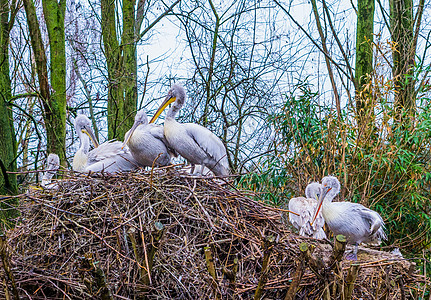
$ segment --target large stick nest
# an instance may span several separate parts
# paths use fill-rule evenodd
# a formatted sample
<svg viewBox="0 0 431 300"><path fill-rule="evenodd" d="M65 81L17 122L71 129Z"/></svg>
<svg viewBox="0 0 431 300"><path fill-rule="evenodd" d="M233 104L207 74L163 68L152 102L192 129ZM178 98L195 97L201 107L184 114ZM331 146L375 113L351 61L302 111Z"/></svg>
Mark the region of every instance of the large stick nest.
<svg viewBox="0 0 431 300"><path fill-rule="evenodd" d="M39 299L130 299L145 297L151 299L183 299L218 298L251 299L258 289L259 298L283 299L292 283L296 269L303 268L304 272L299 282L296 299L320 299L328 288L333 298L341 298L340 288L347 284L350 262L344 261L334 269L309 270L298 247L303 241L316 248L313 254L317 260L328 261L332 250L330 244L300 237L288 230L281 220L282 211L252 200L245 192L237 191L230 183L211 178L204 179L188 176L173 169L156 169L106 177L71 176L56 182L56 188L48 190L32 189L20 197L20 218L17 227L7 233L7 253L2 250L3 266L9 263L17 291L22 298ZM416 293L427 283L425 278L415 273L412 263L387 253L374 251L361 264L353 293L354 298L372 299L376 298L396 299ZM14 293L12 279L5 270L8 266L0 270L9 288L0 290L0 298Z"/></svg>

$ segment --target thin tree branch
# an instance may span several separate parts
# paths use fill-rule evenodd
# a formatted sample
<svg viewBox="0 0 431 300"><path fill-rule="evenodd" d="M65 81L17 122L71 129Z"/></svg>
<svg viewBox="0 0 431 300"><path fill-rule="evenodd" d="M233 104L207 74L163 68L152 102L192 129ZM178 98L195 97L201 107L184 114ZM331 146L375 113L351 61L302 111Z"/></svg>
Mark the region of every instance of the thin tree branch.
<svg viewBox="0 0 431 300"><path fill-rule="evenodd" d="M144 29L142 33L139 34L138 39L139 40L150 30L164 17L169 14L172 10L181 0L176 0L171 6L167 8L167 10L163 13L151 23L148 27Z"/></svg>
<svg viewBox="0 0 431 300"><path fill-rule="evenodd" d="M340 72L350 80L352 80L352 79L349 74L344 71L330 56L327 52L325 52L311 36L293 17L277 0L273 0L289 17L300 29L310 40L318 49L321 52L340 70Z"/></svg>
<svg viewBox="0 0 431 300"><path fill-rule="evenodd" d="M328 73L332 87L336 104L337 111L337 115L339 120L341 119L341 109L339 96L333 72L327 55L325 55L325 61ZM317 8L316 0L311 0L314 16L315 16L316 24L321 40L322 48L325 53L329 53L327 48L326 45L326 39L323 32Z"/></svg>

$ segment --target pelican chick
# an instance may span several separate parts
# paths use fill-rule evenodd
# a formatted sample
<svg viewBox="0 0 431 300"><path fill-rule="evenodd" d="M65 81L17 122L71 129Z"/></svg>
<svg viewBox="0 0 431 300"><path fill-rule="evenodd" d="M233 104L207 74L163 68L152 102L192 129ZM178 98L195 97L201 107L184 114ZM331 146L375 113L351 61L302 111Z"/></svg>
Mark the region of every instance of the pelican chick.
<svg viewBox="0 0 431 300"><path fill-rule="evenodd" d="M191 123L180 123L175 120L176 115L183 105L186 97L184 88L180 85L174 84L169 91L167 96L149 123L152 123L159 117L162 112L169 104L174 103L167 113L164 124L164 135L170 146L193 165L199 164L207 167L217 176L224 176L229 174L229 166L227 158L227 152L225 147L221 140L213 133L206 128L197 124Z"/></svg>
<svg viewBox="0 0 431 300"><path fill-rule="evenodd" d="M147 115L143 109L136 114L134 123L132 127L125 135L125 139L122 146L128 146L133 157L141 166L153 166L154 163L157 166L165 166L171 164L171 158L174 154L173 150L171 150L164 136L163 130L163 126L158 125L151 123L149 125Z"/></svg>
<svg viewBox="0 0 431 300"><path fill-rule="evenodd" d="M302 197L297 197L290 199L288 208L291 211L298 214L298 215L289 212L289 221L295 228L299 230L299 234L302 236L307 236L312 237L318 239L325 239L326 235L323 228L325 221L322 215L323 214L319 214L313 224L311 224L314 214L316 210L320 193L321 187L320 183L314 182L308 184L305 190L306 198Z"/></svg>
<svg viewBox="0 0 431 300"><path fill-rule="evenodd" d="M60 165L60 160L58 155L54 153L50 153L47 158L47 163L46 170L42 178L41 185L43 187L47 188L51 188L53 187L51 183L52 178L56 173Z"/></svg>
<svg viewBox="0 0 431 300"><path fill-rule="evenodd" d="M349 244L354 244L354 251L348 258L353 260L357 260L358 245L363 242L366 243L380 243L382 239L386 240L387 237L384 231L385 227L383 219L377 212L365 207L361 204L349 202L331 202L340 191L340 184L337 178L333 176L327 176L322 179L322 191L313 221L316 218L321 208L323 216L331 231L336 235L341 234L345 236Z"/></svg>

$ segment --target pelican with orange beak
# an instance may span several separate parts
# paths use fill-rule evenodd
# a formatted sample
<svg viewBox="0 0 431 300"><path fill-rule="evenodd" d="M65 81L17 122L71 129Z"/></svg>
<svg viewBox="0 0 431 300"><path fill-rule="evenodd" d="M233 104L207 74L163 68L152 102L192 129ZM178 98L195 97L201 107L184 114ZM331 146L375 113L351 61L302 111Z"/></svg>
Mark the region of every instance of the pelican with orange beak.
<svg viewBox="0 0 431 300"><path fill-rule="evenodd" d="M383 219L377 212L365 207L361 204L349 202L331 202L340 191L340 184L337 178L333 176L327 176L322 179L322 192L319 198L319 202L312 223L316 218L321 208L323 217L334 235L343 234L346 238L348 243L354 244L354 252L347 257L352 260L357 260L358 245L363 242L365 243L380 244L382 239L386 240L387 237L384 231L385 227Z"/></svg>
<svg viewBox="0 0 431 300"><path fill-rule="evenodd" d="M206 128L197 124L191 123L180 123L175 120L176 115L183 105L186 97L185 91L182 86L175 84L170 89L166 98L149 123L153 123L167 106L173 103L166 116L163 128L165 137L170 146L183 157L189 161L193 165L203 165L210 169L216 176L225 176L229 174L229 167L226 148L221 140L213 133Z"/></svg>
<svg viewBox="0 0 431 300"><path fill-rule="evenodd" d="M79 172L100 172L111 173L131 171L137 167L138 165L132 156L128 148L122 149L122 143L118 141L109 141L99 144L92 130L90 120L85 115L81 114L75 118L75 126L80 142L80 147L75 154L73 161L73 170ZM94 149L90 151L90 138L95 147Z"/></svg>
<svg viewBox="0 0 431 300"><path fill-rule="evenodd" d="M321 185L317 182L313 182L308 184L305 190L306 197L296 197L289 200L288 208L291 212L289 214L289 221L295 228L299 230L299 235L312 237L318 239L325 239L326 235L323 229L325 221L321 213L316 218L312 225L311 222L318 203L318 199L321 192Z"/></svg>

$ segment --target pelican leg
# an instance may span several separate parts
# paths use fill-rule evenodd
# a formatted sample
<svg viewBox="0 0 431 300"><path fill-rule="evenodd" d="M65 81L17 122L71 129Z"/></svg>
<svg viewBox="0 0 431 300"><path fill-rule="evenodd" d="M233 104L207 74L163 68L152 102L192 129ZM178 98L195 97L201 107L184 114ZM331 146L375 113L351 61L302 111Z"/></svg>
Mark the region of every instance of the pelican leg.
<svg viewBox="0 0 431 300"><path fill-rule="evenodd" d="M349 254L346 255L346 259L349 260L357 261L355 260L357 260L358 244L359 243L355 243L354 246L353 252Z"/></svg>

